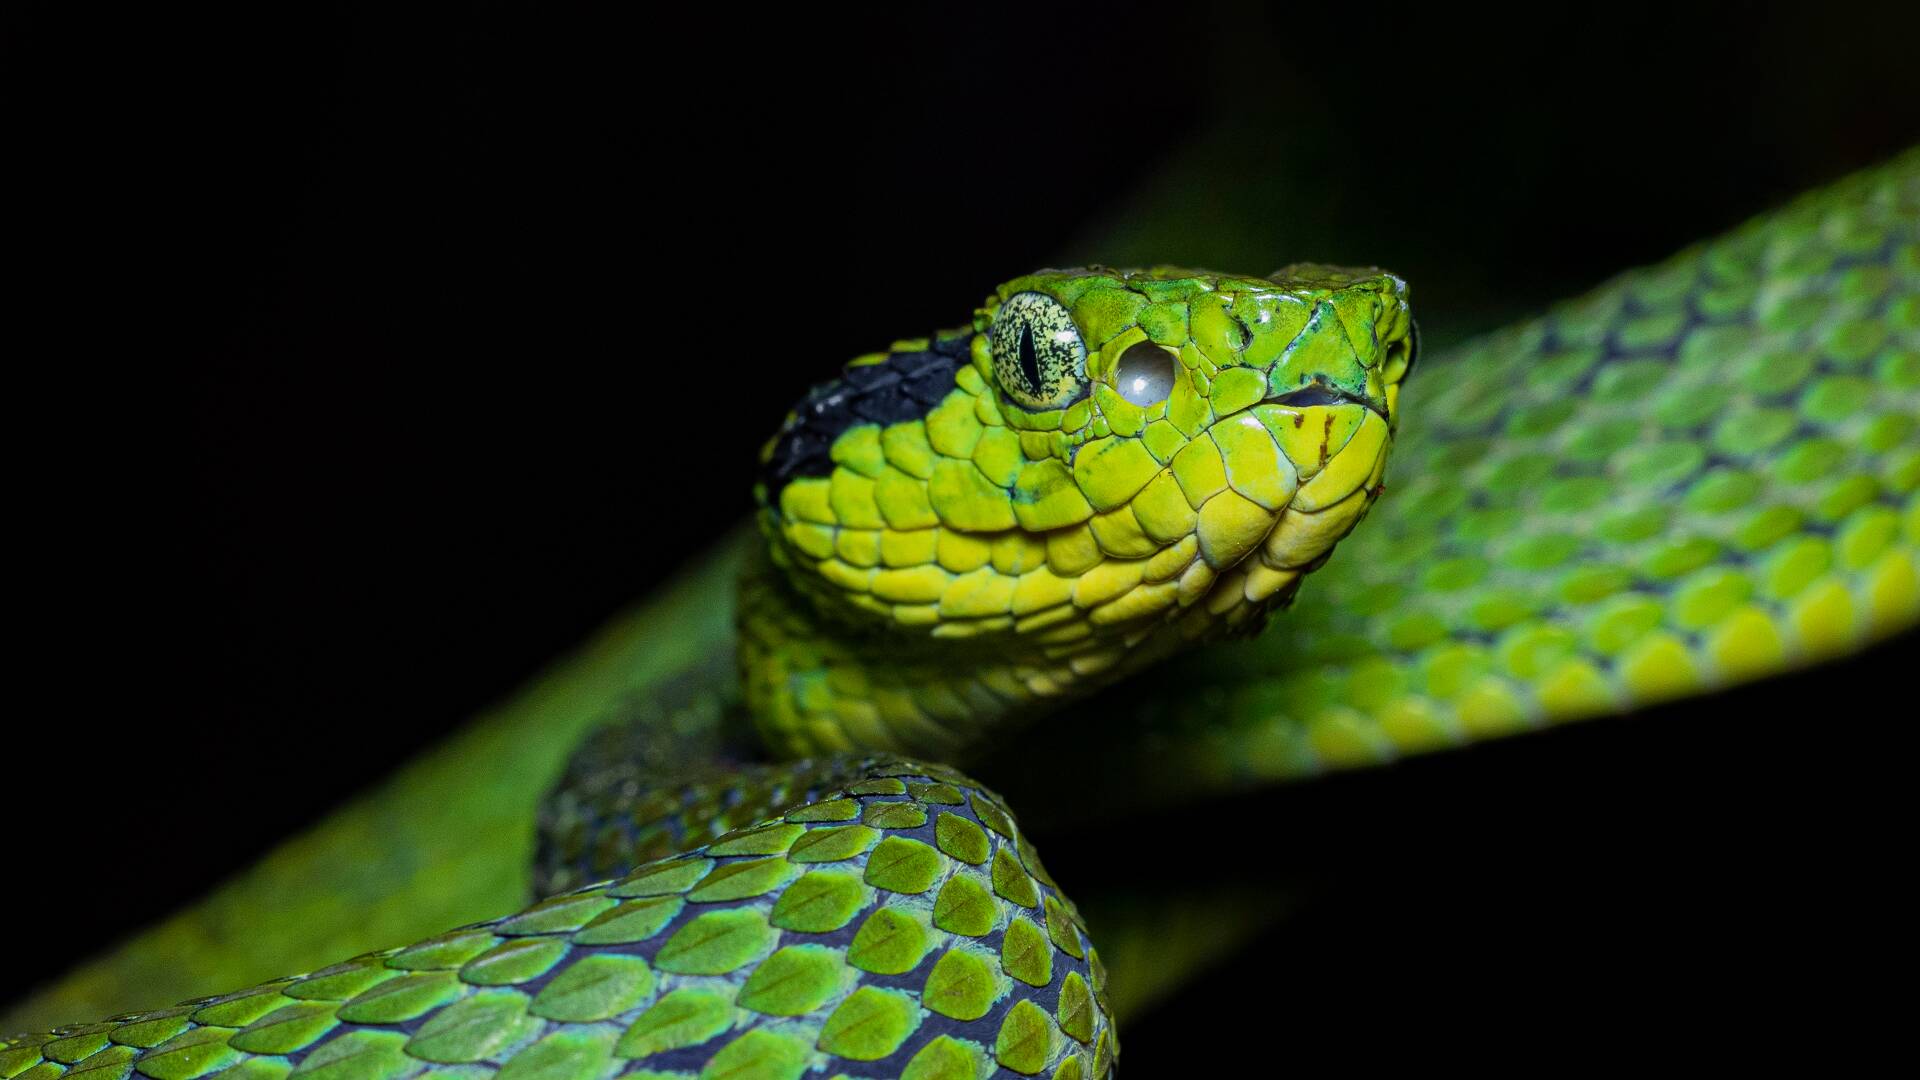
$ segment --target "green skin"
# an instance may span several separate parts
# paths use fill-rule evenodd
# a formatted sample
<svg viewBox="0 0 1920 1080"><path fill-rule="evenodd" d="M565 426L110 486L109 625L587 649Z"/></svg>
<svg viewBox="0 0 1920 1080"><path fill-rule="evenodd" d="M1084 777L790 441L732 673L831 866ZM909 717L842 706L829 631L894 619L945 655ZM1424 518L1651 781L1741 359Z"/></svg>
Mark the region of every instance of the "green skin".
<svg viewBox="0 0 1920 1080"><path fill-rule="evenodd" d="M473 929L398 951L389 947L525 903L535 803L586 731L611 717L711 734L662 698L726 700L733 616L710 599L759 545L742 536L476 727L189 910L82 968L10 1017L22 1029L240 984L376 948L388 951L217 1001L7 1041L0 1080L81 1073L187 1080L216 1073L396 1078L446 1070L590 1077L659 1066L667 1074L914 1076L1101 1075L1115 1052L1110 1021L1167 992L1256 921L1231 893L1155 894L1148 885L1064 900L992 795L932 763L885 758L834 766L896 774L863 788L834 777L777 824ZM1180 800L1424 752L1729 686L1856 650L1920 621L1920 155L1912 152L1529 322L1422 363L1408 386L1387 497L1267 633L1194 649L1027 730L1018 750L1029 759L1064 753L1142 803ZM1073 808L1004 760L980 763L1052 845L1071 840ZM799 913L850 910L838 931ZM585 805L558 828L583 827L605 806ZM1167 963L1135 963L1150 937Z"/></svg>

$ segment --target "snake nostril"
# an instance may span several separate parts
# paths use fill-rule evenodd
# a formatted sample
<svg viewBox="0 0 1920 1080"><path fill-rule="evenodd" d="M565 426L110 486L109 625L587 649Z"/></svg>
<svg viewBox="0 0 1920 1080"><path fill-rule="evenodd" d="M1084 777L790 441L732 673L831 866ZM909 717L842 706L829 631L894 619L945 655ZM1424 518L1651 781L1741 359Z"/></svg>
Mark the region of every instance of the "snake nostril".
<svg viewBox="0 0 1920 1080"><path fill-rule="evenodd" d="M1167 399L1171 394L1175 379L1174 358L1165 348L1143 341L1128 348L1118 360L1115 371L1116 387L1122 398L1137 406L1151 406Z"/></svg>

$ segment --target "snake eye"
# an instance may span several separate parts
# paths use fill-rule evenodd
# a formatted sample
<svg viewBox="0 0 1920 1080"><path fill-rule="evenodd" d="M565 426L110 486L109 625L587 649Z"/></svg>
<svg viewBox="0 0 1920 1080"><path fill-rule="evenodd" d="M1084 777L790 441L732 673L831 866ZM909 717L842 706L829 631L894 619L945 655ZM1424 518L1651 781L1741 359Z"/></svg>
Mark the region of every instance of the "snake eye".
<svg viewBox="0 0 1920 1080"><path fill-rule="evenodd" d="M996 379L1001 389L1018 404L1035 411L1064 408L1085 394L1087 347L1065 306L1052 298L1037 292L1022 292L1007 298L996 315L989 335Z"/></svg>
<svg viewBox="0 0 1920 1080"><path fill-rule="evenodd" d="M1149 407L1167 399L1171 394L1175 379L1174 358L1167 350L1150 342L1142 341L1130 347L1119 357L1115 369L1116 388L1121 397L1136 406Z"/></svg>

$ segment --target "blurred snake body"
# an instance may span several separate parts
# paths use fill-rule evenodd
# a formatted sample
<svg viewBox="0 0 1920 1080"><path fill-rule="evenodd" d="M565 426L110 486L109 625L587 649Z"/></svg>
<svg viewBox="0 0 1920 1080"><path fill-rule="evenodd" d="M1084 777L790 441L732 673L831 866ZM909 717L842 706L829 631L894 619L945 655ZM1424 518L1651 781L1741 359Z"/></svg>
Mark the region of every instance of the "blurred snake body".
<svg viewBox="0 0 1920 1080"><path fill-rule="evenodd" d="M1856 650L1920 622L1920 155L1910 153L1516 327L1419 363L1405 283L1386 272L1299 264L1262 279L1172 269L1043 271L1002 284L961 327L860 358L800 402L765 448L757 487L759 550L739 576L732 653L657 686L581 748L540 818L539 901L521 912L213 998L0 1040L0 1079L307 1080L898 1077L1107 1077L1119 1056L1108 973L1087 922L1048 872L1006 802L953 768L1032 754L1069 767L1062 782L1158 803L1403 756L1706 692Z"/></svg>

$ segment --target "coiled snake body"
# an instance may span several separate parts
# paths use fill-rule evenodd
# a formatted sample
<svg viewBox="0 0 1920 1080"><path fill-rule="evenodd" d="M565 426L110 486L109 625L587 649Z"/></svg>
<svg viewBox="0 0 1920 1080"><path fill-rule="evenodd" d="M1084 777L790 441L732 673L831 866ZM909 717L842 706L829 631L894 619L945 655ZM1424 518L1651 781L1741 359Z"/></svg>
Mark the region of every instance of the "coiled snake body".
<svg viewBox="0 0 1920 1080"><path fill-rule="evenodd" d="M585 745L541 816L540 901L519 913L219 997L0 1041L0 1080L302 1078L884 1077L1107 1076L1118 1056L1101 941L1048 873L1006 803L954 769L1017 737L1098 730L1072 743L1077 781L1161 801L1435 749L1731 685L1855 649L1920 622L1920 158L1911 153L1525 324L1418 366L1404 285L1390 274L1300 265L1260 279L1163 270L1041 272L1002 285L962 328L862 358L802 402L767 447L758 489L763 549L740 578L737 647L656 685ZM1093 704L1049 713L1125 679Z"/></svg>

